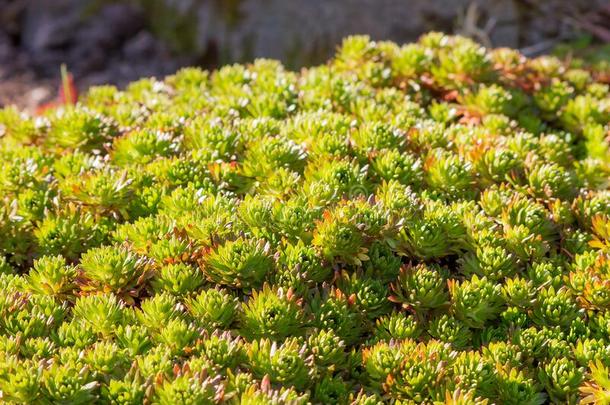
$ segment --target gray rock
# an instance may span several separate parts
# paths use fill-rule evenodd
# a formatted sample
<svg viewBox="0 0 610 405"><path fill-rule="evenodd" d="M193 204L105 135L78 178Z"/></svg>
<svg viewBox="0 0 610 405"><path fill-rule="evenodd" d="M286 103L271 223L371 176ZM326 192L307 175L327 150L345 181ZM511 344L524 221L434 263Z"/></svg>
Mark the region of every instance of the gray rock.
<svg viewBox="0 0 610 405"><path fill-rule="evenodd" d="M12 65L15 57L16 51L8 34L4 33L5 32L0 31L0 64L5 66Z"/></svg>
<svg viewBox="0 0 610 405"><path fill-rule="evenodd" d="M125 43L122 50L123 56L128 60L152 58L157 51L158 42L150 32L143 30L127 41Z"/></svg>
<svg viewBox="0 0 610 405"><path fill-rule="evenodd" d="M94 18L84 20L78 31L79 43L85 46L95 46L105 49L113 49L119 47L126 39L131 37L140 31L144 26L144 16L142 10L130 4L110 4L103 7L96 13Z"/></svg>
<svg viewBox="0 0 610 405"><path fill-rule="evenodd" d="M144 0L106 4L97 0L30 0L26 9L22 37L24 46L35 56L34 60L54 60L59 58L47 54L54 50L85 46L99 49L106 53L119 52L128 58L152 57L159 46L159 40L142 31L144 27L144 13L148 14L148 21L153 30L176 46L176 41L193 48L185 50L196 57L217 60L221 63L250 60L256 57L276 58L293 67L321 62L327 59L345 36L352 34L368 34L374 39L388 39L401 43L413 41L423 33L432 30L453 31L469 4L477 4L479 13L475 28L480 31L488 21L494 22L480 32L456 27L460 31L496 46L522 47L564 34L571 29L561 20L571 12L588 11L605 0L549 0L542 2L531 0L388 0L237 0L226 1L206 0ZM83 64L99 67L94 51L89 57L94 60ZM80 50L71 54L82 57L88 53ZM138 2L143 8L133 7Z"/></svg>
<svg viewBox="0 0 610 405"><path fill-rule="evenodd" d="M25 12L24 26L22 32L22 45L29 51L33 53L42 51L53 48L58 48L67 46L71 40L76 39L75 35L82 21L81 17L84 11L83 7L87 5L88 1L79 2L72 0L54 0L50 1L40 0L31 0Z"/></svg>
<svg viewBox="0 0 610 405"><path fill-rule="evenodd" d="M28 4L28 0L0 0L0 29L5 33L13 37L21 35L22 23L22 19L25 11Z"/></svg>
<svg viewBox="0 0 610 405"><path fill-rule="evenodd" d="M306 0L243 0L229 3L233 9L227 10L230 6L220 2L185 0L156 0L163 3L175 13L197 11L198 31L196 52L205 53L209 44L215 44L219 49L221 62L243 61L258 57L277 58L293 66L321 62L330 57L344 36L361 33L368 34L374 39L387 39L402 43L416 40L422 33L432 30L451 31L472 0L455 0L451 2L444 0ZM480 16L477 29L481 28L491 20L490 29L482 33L493 46L521 46L521 38L527 38L530 31L540 32L542 37L557 33L556 15L531 8L524 8L520 0L482 0L477 2ZM556 7L563 0L548 0L544 5L545 9ZM586 6L588 0L572 0L572 4ZM533 21L540 14L544 21ZM532 42L539 37L531 37ZM225 17L229 13L232 19Z"/></svg>

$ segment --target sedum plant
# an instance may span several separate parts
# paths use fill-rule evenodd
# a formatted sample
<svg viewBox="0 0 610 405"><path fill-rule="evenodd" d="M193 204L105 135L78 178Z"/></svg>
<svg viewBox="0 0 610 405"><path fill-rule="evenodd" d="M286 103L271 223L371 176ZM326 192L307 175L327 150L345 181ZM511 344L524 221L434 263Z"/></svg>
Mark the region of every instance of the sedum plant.
<svg viewBox="0 0 610 405"><path fill-rule="evenodd" d="M76 287L76 281L77 271L74 266L67 265L65 259L61 256L44 256L34 262L32 270L28 273L27 280L29 289L34 293L53 296L59 299L64 299L69 300L73 298L73 294Z"/></svg>
<svg viewBox="0 0 610 405"><path fill-rule="evenodd" d="M527 57L512 49L487 49L470 39L433 32L408 45L374 40L362 35L346 38L328 64L292 72L276 61L263 59L207 71L189 67L165 78L139 79L122 90L112 86L93 87L74 104L55 106L34 117L9 107L0 110L0 402L11 404L223 404L545 404L610 403L610 103L607 63L551 56Z"/></svg>
<svg viewBox="0 0 610 405"><path fill-rule="evenodd" d="M235 320L240 308L238 299L226 291L219 289L206 289L196 296L190 298L186 301L186 305L192 317L203 327L207 330L222 329L228 329Z"/></svg>
<svg viewBox="0 0 610 405"><path fill-rule="evenodd" d="M272 288L266 283L261 291L253 291L252 295L242 307L240 322L240 333L245 337L249 339L254 339L267 337L279 340L291 336L298 335L304 324L305 319L303 311L301 307L302 303L294 295L293 291L289 289L285 291L281 288Z"/></svg>
<svg viewBox="0 0 610 405"><path fill-rule="evenodd" d="M210 252L204 263L204 271L207 277L213 282L223 285L240 288L251 288L259 285L273 265L272 259L270 253L270 247L264 240L256 240L239 238L234 241L229 241Z"/></svg>
<svg viewBox="0 0 610 405"><path fill-rule="evenodd" d="M82 256L80 263L82 277L86 280L83 289L89 289L94 291L115 292L124 292L142 283L141 278L147 274L144 270L146 264L144 260L123 247L104 246L99 248L91 249Z"/></svg>
<svg viewBox="0 0 610 405"><path fill-rule="evenodd" d="M256 340L249 345L247 353L254 375L260 377L268 376L272 382L279 383L301 389L309 383L310 364L311 358L305 356L306 352L306 346L300 343L298 339L294 338L289 338L281 344L266 339Z"/></svg>

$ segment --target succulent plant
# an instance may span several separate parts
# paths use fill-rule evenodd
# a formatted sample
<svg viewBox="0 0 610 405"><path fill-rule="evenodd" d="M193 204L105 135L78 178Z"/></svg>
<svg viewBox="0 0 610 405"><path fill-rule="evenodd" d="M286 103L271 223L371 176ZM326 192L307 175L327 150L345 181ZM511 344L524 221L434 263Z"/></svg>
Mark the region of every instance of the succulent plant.
<svg viewBox="0 0 610 405"><path fill-rule="evenodd" d="M29 273L27 277L29 289L35 293L53 296L59 299L68 299L72 298L76 285L76 278L77 272L75 267L68 265L62 256L44 256L34 262L33 268Z"/></svg>
<svg viewBox="0 0 610 405"><path fill-rule="evenodd" d="M281 288L272 288L266 283L261 291L253 291L247 302L243 305L240 318L240 331L242 335L249 339L255 339L265 337L271 338L275 340L280 340L289 336L294 336L298 335L303 326L305 319L300 300L296 297L290 289L285 291Z"/></svg>
<svg viewBox="0 0 610 405"><path fill-rule="evenodd" d="M70 260L74 260L89 249L101 245L105 239L107 231L103 220L98 220L92 213L84 211L73 205L67 205L65 208L54 214L45 216L44 219L37 223L36 227L33 232L41 254L46 255L61 255Z"/></svg>
<svg viewBox="0 0 610 405"><path fill-rule="evenodd" d="M388 149L380 152L371 162L374 173L381 179L388 181L395 180L405 185L418 186L421 182L423 176L422 163L410 154L406 153L401 153L395 149Z"/></svg>
<svg viewBox="0 0 610 405"><path fill-rule="evenodd" d="M362 350L362 364L366 372L366 377L370 385L379 390L390 374L397 372L405 357L404 351L410 351L415 349L415 342L412 340L406 340L401 343L393 342L379 342L374 345L367 347Z"/></svg>
<svg viewBox="0 0 610 405"><path fill-rule="evenodd" d="M306 352L306 346L301 344L296 338L291 338L286 340L281 344L266 339L256 340L249 345L247 354L254 374L261 378L268 374L271 382L279 383L298 388L303 388L310 384L309 376L311 359L305 356Z"/></svg>
<svg viewBox="0 0 610 405"><path fill-rule="evenodd" d="M480 328L488 321L495 318L499 312L503 303L503 299L498 285L491 282L484 277L479 279L475 274L468 282L459 283L454 280L449 280L449 288L451 295L451 307L456 316L472 328Z"/></svg>
<svg viewBox="0 0 610 405"><path fill-rule="evenodd" d="M219 284L235 287L250 288L261 284L267 273L273 266L272 258L269 252L270 248L263 240L248 240L241 238L234 241L229 241L211 252L205 260L204 268L204 272L210 280Z"/></svg>
<svg viewBox="0 0 610 405"><path fill-rule="evenodd" d="M160 293L164 291L180 296L184 296L195 292L204 282L204 276L200 269L194 267L184 263L178 263L176 264L171 264L161 267L153 277L151 281L151 286L155 291Z"/></svg>
<svg viewBox="0 0 610 405"><path fill-rule="evenodd" d="M389 298L394 302L400 303L404 306L413 308L420 311L440 307L448 302L448 293L446 287L446 271L442 268L434 265L428 266L424 264L414 266L409 266L402 268L395 284L391 284L394 294Z"/></svg>
<svg viewBox="0 0 610 405"><path fill-rule="evenodd" d="M101 381L111 378L115 378L123 376L129 368L130 358L117 344L110 342L98 342L88 348L84 355L83 361L96 376L96 380Z"/></svg>
<svg viewBox="0 0 610 405"><path fill-rule="evenodd" d="M308 403L309 396L306 394L302 394L292 388L283 388L276 390L271 387L270 380L268 377L264 377L259 385L257 384L252 384L238 396L240 403L252 405L266 404L277 405L288 403L292 403L296 405L304 405Z"/></svg>
<svg viewBox="0 0 610 405"><path fill-rule="evenodd" d="M95 391L99 384L93 377L87 367L78 368L70 364L65 365L53 365L49 368L43 371L41 378L41 383L42 397L48 401L67 402L77 404L84 404L89 403L95 399Z"/></svg>
<svg viewBox="0 0 610 405"><path fill-rule="evenodd" d="M347 360L346 347L345 342L341 340L333 330L317 330L308 338L308 347L311 352L314 363L322 373L332 373L340 370Z"/></svg>
<svg viewBox="0 0 610 405"><path fill-rule="evenodd" d="M540 290L535 304L532 311L532 317L535 322L542 326L556 326L567 325L579 315L576 303L570 293L565 289L556 290L552 287L548 287Z"/></svg>
<svg viewBox="0 0 610 405"><path fill-rule="evenodd" d="M133 318L148 329L153 331L157 331L164 327L171 320L184 319L184 307L173 294L166 293L162 293L141 301L139 310L135 311Z"/></svg>
<svg viewBox="0 0 610 405"><path fill-rule="evenodd" d="M304 280L308 284L313 284L322 282L329 278L332 274L332 269L317 255L316 251L313 247L305 245L301 240L296 244L286 244L279 254L278 261L278 267L288 272L288 274L295 274L302 275ZM281 277L278 277L278 282L282 282Z"/></svg>
<svg viewBox="0 0 610 405"><path fill-rule="evenodd" d="M238 338L233 338L229 332L223 332L221 333L217 331L205 337L198 342L195 350L199 353L201 357L218 370L222 370L233 369L243 362L245 356L242 341Z"/></svg>
<svg viewBox="0 0 610 405"><path fill-rule="evenodd" d="M160 344L173 356L178 356L187 354L191 352L197 338L201 333L194 323L190 322L190 323L183 319L171 319L157 330L152 336L155 343Z"/></svg>
<svg viewBox="0 0 610 405"><path fill-rule="evenodd" d="M96 332L107 336L113 333L117 325L121 325L123 318L124 304L113 294L107 295L91 295L78 298L75 303L73 311L74 318L83 322Z"/></svg>
<svg viewBox="0 0 610 405"><path fill-rule="evenodd" d="M607 377L608 373L608 367L604 365L601 361L597 360L596 362L592 362L590 366L590 378L592 379L579 388L583 396L582 403L591 404L607 401L610 395L610 384Z"/></svg>
<svg viewBox="0 0 610 405"><path fill-rule="evenodd" d="M357 265L368 259L366 255L367 250L364 246L363 237L356 224L350 222L348 218L342 217L340 212L335 213L327 210L324 214L324 219L317 224L312 242L312 245L318 249L323 257L330 262L339 261L343 261L347 263L353 263Z"/></svg>
<svg viewBox="0 0 610 405"><path fill-rule="evenodd" d="M516 269L516 260L514 255L501 246L496 246L484 245L476 248L475 253L467 253L461 259L461 271L467 275L474 274L482 277L486 277L491 280L498 281L512 274Z"/></svg>
<svg viewBox="0 0 610 405"><path fill-rule="evenodd" d="M9 402L17 403L22 402L22 403L33 402L40 399L41 393L42 369L38 367L34 361L18 361L17 356L8 356L4 355L2 359L2 367L0 373L0 384L3 394L3 399Z"/></svg>
<svg viewBox="0 0 610 405"><path fill-rule="evenodd" d="M498 396L500 400L508 404L528 404L537 405L545 403L546 399L546 395L541 392L538 384L532 379L516 368L504 367L498 367L498 375L497 379L498 383Z"/></svg>
<svg viewBox="0 0 610 405"><path fill-rule="evenodd" d="M223 290L217 289L209 289L201 291L199 295L190 298L186 301L186 305L194 319L207 330L222 329L228 328L234 321L239 310L239 305L238 300L229 293Z"/></svg>
<svg viewBox="0 0 610 405"><path fill-rule="evenodd" d="M548 393L551 399L556 402L564 401L568 403L576 403L578 395L577 390L583 379L583 370L576 366L573 361L565 358L553 358L543 366L539 372L540 379L545 386Z"/></svg>
<svg viewBox="0 0 610 405"><path fill-rule="evenodd" d="M426 173L426 182L432 192L438 193L442 197L449 199L464 197L474 194L474 181L472 177L472 165L467 162L463 162L457 155L441 150L434 150L427 158L424 165L424 169Z"/></svg>
<svg viewBox="0 0 610 405"><path fill-rule="evenodd" d="M495 365L478 352L474 351L465 351L459 353L452 365L453 369L452 372L456 377L456 388L464 392L473 392L476 396L484 398L493 397L495 393L496 377Z"/></svg>
<svg viewBox="0 0 610 405"><path fill-rule="evenodd" d="M342 279L338 280L338 285L346 295L355 296L355 302L360 308L370 319L374 319L380 316L388 313L391 309L391 304L387 297L387 284L382 281L375 278L355 273L350 276L344 273Z"/></svg>
<svg viewBox="0 0 610 405"><path fill-rule="evenodd" d="M376 321L373 336L374 341L388 341L393 340L416 339L422 332L422 325L415 318L415 316L406 314L403 312L392 312L391 314L379 317Z"/></svg>
<svg viewBox="0 0 610 405"><path fill-rule="evenodd" d="M143 354L153 346L148 331L145 327L138 325L127 325L125 326L119 326L116 331L116 340L118 345L128 353L127 355L134 357Z"/></svg>
<svg viewBox="0 0 610 405"><path fill-rule="evenodd" d="M121 295L128 294L133 295L137 295L137 289L149 275L145 259L139 257L123 247L104 246L99 248L91 249L83 255L80 264L81 270L81 274L84 279L82 289L86 291L100 291L106 293L112 292Z"/></svg>
<svg viewBox="0 0 610 405"><path fill-rule="evenodd" d="M155 402L162 404L179 403L189 404L210 403L215 403L221 396L221 388L218 377L212 378L205 375L205 373L182 373L172 379L165 379L157 384L155 391Z"/></svg>
<svg viewBox="0 0 610 405"><path fill-rule="evenodd" d="M384 389L392 395L402 399L420 402L436 396L435 390L439 389L435 386L434 382L439 380L445 372L439 353L435 349L429 350L423 343L414 347L410 353L405 353L404 357L398 368L387 376L384 386Z"/></svg>
<svg viewBox="0 0 610 405"><path fill-rule="evenodd" d="M602 339L580 338L574 346L574 356L576 360L581 367L585 367L595 360L601 361L605 364L610 363L610 348Z"/></svg>
<svg viewBox="0 0 610 405"><path fill-rule="evenodd" d="M440 341L452 344L455 348L465 348L472 341L472 332L468 326L468 325L458 319L447 314L443 314L442 316L432 319L428 325L428 333L434 338Z"/></svg>
<svg viewBox="0 0 610 405"><path fill-rule="evenodd" d="M548 56L528 58L515 49L488 49L467 38L432 32L405 46L361 36L347 37L327 64L291 72L276 61L265 59L208 70L188 67L164 79L141 79L122 88L94 86L74 104L57 105L34 117L7 106L0 113L0 403L105 403L382 404L482 404L610 403L610 259L610 106L605 62Z"/></svg>
<svg viewBox="0 0 610 405"><path fill-rule="evenodd" d="M346 403L349 397L350 387L341 377L337 376L333 377L325 376L314 386L312 399L321 403Z"/></svg>
<svg viewBox="0 0 610 405"><path fill-rule="evenodd" d="M109 381L107 385L103 386L101 390L101 399L111 404L121 405L136 404L140 403L144 400L146 392L146 385L141 380L141 375L139 378L135 377L130 379L123 380L113 379Z"/></svg>
<svg viewBox="0 0 610 405"><path fill-rule="evenodd" d="M321 293L317 293L310 303L313 316L312 324L321 329L330 329L334 330L336 334L348 344L352 344L358 341L364 330L365 320L363 315L356 306L354 295L347 297L341 290L335 289L333 290L326 290Z"/></svg>
<svg viewBox="0 0 610 405"><path fill-rule="evenodd" d="M448 206L439 201L428 200L423 213L415 216L403 223L397 236L400 253L425 261L433 259L437 259L454 254L460 253L464 250L466 242L466 231L463 224L455 212Z"/></svg>
<svg viewBox="0 0 610 405"><path fill-rule="evenodd" d="M110 118L82 108L73 108L60 112L51 118L52 124L50 129L44 142L51 147L68 148L90 150L101 147L103 142L109 140L118 133L118 129L116 125Z"/></svg>

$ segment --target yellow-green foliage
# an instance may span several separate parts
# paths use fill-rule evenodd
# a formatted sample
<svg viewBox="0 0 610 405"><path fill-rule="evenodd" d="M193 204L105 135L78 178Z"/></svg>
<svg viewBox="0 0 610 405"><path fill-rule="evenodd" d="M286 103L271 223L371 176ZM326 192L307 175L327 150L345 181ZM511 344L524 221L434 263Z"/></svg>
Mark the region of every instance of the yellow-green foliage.
<svg viewBox="0 0 610 405"><path fill-rule="evenodd" d="M530 60L510 49L486 49L468 39L432 33L409 45L373 41L363 36L346 38L329 64L292 73L271 59L224 67L211 73L190 67L162 80L141 79L121 91L111 86L94 87L74 105L64 105L32 118L10 107L0 111L0 401L10 403L206 404L223 402L253 404L313 403L366 404L391 403L499 404L608 403L610 354L610 99L606 72L545 56Z"/></svg>

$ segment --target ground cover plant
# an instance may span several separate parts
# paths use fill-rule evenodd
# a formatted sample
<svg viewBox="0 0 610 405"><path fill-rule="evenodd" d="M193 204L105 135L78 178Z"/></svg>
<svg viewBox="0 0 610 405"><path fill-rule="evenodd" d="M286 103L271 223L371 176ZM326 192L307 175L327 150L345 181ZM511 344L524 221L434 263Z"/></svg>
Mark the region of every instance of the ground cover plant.
<svg viewBox="0 0 610 405"><path fill-rule="evenodd" d="M224 67L211 73L190 67L162 80L143 79L120 91L111 86L94 87L75 104L59 105L31 118L10 107L0 111L0 387L2 403L208 404L397 403L481 404L610 403L610 159L609 142L610 102L607 65L590 66L546 56L529 60L510 49L485 49L468 39L432 33L409 45L373 41L361 36L347 38L328 64L294 73L271 59Z"/></svg>

